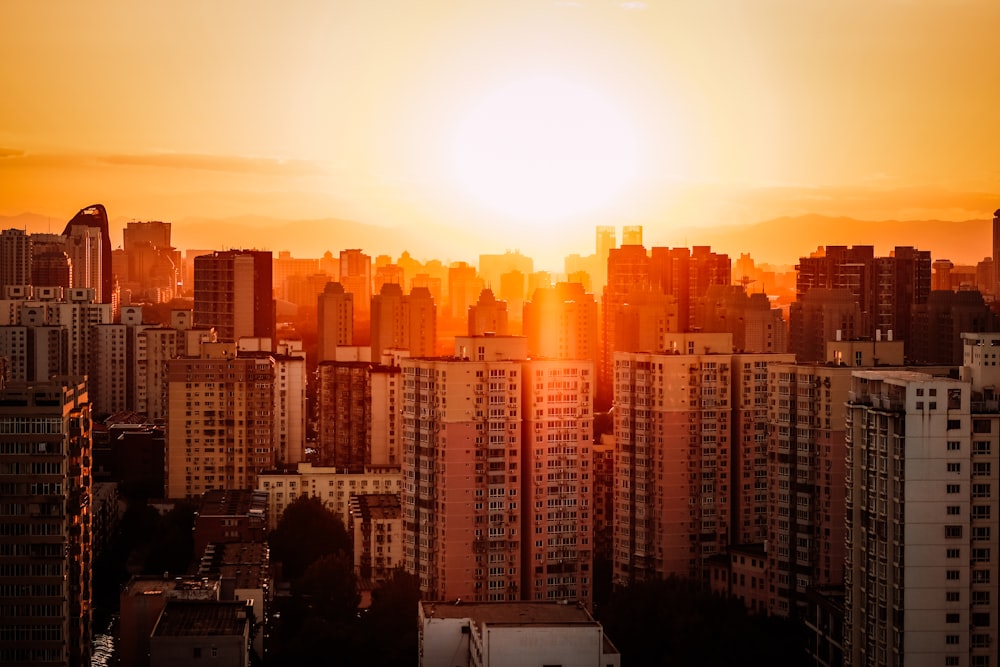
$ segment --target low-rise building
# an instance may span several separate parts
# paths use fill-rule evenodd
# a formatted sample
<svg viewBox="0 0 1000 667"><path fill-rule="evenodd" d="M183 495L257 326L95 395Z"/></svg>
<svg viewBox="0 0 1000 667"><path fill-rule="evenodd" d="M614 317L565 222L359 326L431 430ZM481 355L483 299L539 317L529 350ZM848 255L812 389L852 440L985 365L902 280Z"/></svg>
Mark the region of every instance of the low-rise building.
<svg viewBox="0 0 1000 667"><path fill-rule="evenodd" d="M584 605L555 602L490 602L468 603L459 601L441 602L424 601L419 604L419 651L421 667L512 667L524 665L573 665L579 667L621 667L620 654Z"/></svg>

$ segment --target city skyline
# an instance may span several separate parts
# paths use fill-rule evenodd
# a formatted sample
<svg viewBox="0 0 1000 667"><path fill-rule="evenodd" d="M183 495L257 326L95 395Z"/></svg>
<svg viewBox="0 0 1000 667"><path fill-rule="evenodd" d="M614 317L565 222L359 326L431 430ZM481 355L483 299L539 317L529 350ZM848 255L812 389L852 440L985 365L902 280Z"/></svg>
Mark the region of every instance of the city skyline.
<svg viewBox="0 0 1000 667"><path fill-rule="evenodd" d="M5 4L6 23L20 27L0 48L7 61L27 63L0 73L9 104L0 111L0 174L8 185L0 197L0 216L35 214L33 232L93 201L101 201L118 220L168 220L179 234L197 219L318 220L312 230L334 238L347 220L392 231L394 236L431 236L456 260L474 248L519 248L554 269L553 240L567 253L588 249L594 224L643 224L651 241L664 245L698 244L690 230L810 213L870 220L987 220L995 205L999 173L989 162L999 140L989 131L1000 65L988 52L1000 9L988 2L845 3L824 7L769 1L750 9L723 2L676 8L653 2L422 3L412 6L302 3L292 8L175 5L146 9L110 0L82 8L65 2L54 14L23 3ZM283 233L282 242L295 249L296 235Z"/></svg>

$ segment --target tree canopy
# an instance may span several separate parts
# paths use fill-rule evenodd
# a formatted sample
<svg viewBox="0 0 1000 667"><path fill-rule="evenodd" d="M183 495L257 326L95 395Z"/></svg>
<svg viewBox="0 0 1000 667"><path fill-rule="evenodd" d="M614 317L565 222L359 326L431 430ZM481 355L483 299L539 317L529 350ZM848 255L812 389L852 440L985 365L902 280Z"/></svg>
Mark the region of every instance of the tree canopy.
<svg viewBox="0 0 1000 667"><path fill-rule="evenodd" d="M328 509L318 497L301 496L287 506L275 530L270 533L269 542L272 558L282 563L284 578L292 580L300 578L311 564L323 557L340 552L351 555L351 540L340 516Z"/></svg>

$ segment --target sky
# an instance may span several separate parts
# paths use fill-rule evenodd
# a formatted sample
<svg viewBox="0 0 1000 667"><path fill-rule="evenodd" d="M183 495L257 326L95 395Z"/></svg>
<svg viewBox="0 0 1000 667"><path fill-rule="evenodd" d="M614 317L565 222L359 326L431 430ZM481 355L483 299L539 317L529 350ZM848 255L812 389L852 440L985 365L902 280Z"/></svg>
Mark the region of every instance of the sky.
<svg viewBox="0 0 1000 667"><path fill-rule="evenodd" d="M385 251L392 252L393 229L438 237L444 258L464 259L515 248L553 263L569 252L593 253L594 224L642 224L649 243L682 244L699 226L750 223L776 216L816 213L867 219L988 219L1000 204L1000 59L996 49L1000 4L994 0L703 0L698 2L557 0L316 0L28 1L1 2L0 79L0 216L30 213L65 221L87 204L103 202L112 218L175 222L254 215L284 220L324 220L309 238L275 238L275 247L306 257L319 243L338 250L336 218L387 228Z"/></svg>

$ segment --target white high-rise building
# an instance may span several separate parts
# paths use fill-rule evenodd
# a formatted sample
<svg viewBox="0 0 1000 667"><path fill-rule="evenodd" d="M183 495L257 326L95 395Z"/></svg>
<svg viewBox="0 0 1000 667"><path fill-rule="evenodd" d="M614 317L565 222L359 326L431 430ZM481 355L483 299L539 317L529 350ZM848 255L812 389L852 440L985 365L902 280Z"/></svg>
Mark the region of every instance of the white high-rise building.
<svg viewBox="0 0 1000 667"><path fill-rule="evenodd" d="M953 665L983 667L997 664L997 460L1000 420L994 388L907 370L854 371L847 407L846 442L845 665ZM971 348L992 357L978 362L979 370L966 368L968 378L992 376L1000 333L966 338L967 363Z"/></svg>

